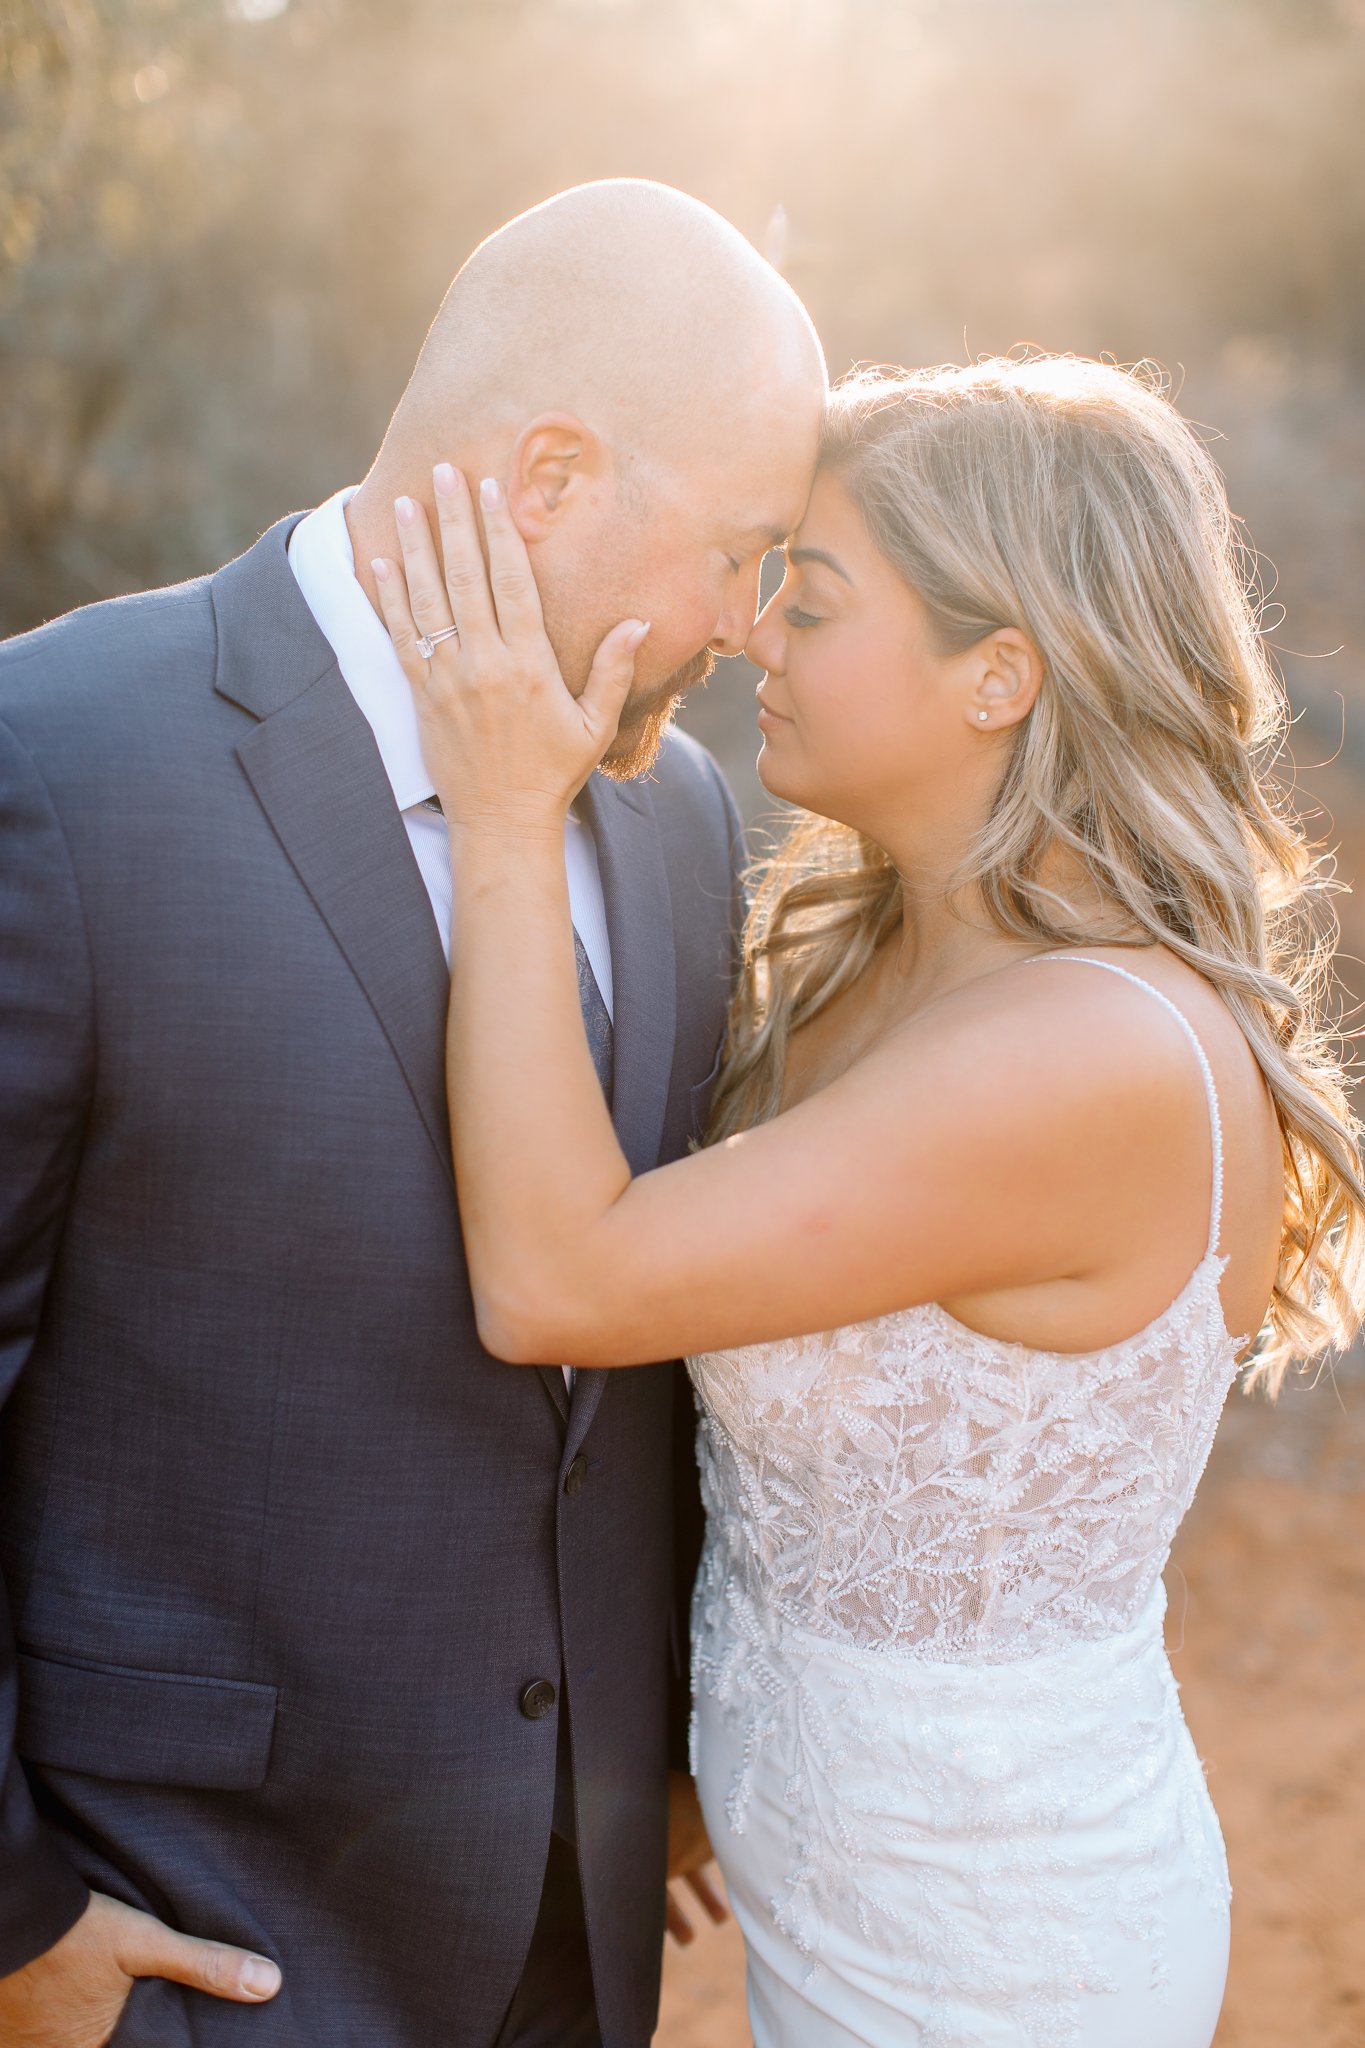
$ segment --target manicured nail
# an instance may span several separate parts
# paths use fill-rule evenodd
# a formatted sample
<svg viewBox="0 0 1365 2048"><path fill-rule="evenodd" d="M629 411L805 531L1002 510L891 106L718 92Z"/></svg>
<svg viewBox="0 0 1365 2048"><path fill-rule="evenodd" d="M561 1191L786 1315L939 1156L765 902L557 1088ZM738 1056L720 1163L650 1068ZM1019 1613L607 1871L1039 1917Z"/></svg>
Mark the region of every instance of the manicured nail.
<svg viewBox="0 0 1365 2048"><path fill-rule="evenodd" d="M384 558L376 558L371 561L371 568L378 582L384 583L389 580L391 572L389 563Z"/></svg>
<svg viewBox="0 0 1365 2048"><path fill-rule="evenodd" d="M282 1975L274 1963L266 1959L253 1957L246 1960L241 1968L239 1982L244 1991L255 1997L271 1997L278 1991Z"/></svg>
<svg viewBox="0 0 1365 2048"><path fill-rule="evenodd" d="M414 522L416 509L411 497L401 496L395 500L395 511L399 525L406 528L411 526Z"/></svg>
<svg viewBox="0 0 1365 2048"><path fill-rule="evenodd" d="M448 496L455 492L455 474L453 466L446 461L435 466L433 473L435 488L438 494Z"/></svg>
<svg viewBox="0 0 1365 2048"><path fill-rule="evenodd" d="M625 647L628 652L633 652L638 649L651 630L651 622L636 622L625 637Z"/></svg>
<svg viewBox="0 0 1365 2048"><path fill-rule="evenodd" d="M495 508L500 504L502 495L498 481L491 477L485 477L480 484L480 498L482 505L490 509Z"/></svg>

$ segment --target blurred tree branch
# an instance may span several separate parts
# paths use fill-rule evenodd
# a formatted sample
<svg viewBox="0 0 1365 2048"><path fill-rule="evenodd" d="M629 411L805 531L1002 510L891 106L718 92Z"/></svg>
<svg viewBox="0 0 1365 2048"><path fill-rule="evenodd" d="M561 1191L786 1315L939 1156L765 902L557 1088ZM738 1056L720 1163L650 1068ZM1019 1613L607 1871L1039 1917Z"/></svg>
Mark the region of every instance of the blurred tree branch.
<svg viewBox="0 0 1365 2048"><path fill-rule="evenodd" d="M1186 400L1234 430L1251 496L1316 524L1304 567L1326 596L1343 590L1365 527L1354 372L1365 347L1365 0L1151 0L1141 8L1099 8L1074 0L435 0L0 0L0 631L13 631L91 597L208 568L249 541L271 517L353 478L368 459L451 269L506 214L575 179L628 171L672 179L721 207L760 243L782 207L784 266L817 315L836 369L855 356L926 360L1032 341L1130 358L1151 353L1186 374Z"/></svg>

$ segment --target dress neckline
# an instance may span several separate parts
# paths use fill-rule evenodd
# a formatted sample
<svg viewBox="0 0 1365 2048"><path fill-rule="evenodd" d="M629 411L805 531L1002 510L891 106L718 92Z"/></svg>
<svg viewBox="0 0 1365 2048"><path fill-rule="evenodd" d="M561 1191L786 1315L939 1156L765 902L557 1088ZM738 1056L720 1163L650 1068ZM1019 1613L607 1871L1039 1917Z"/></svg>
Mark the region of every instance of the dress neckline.
<svg viewBox="0 0 1365 2048"><path fill-rule="evenodd" d="M931 1319L971 1347L1065 1365L1101 1361L1152 1341L1165 1323L1175 1318L1199 1293L1201 1284L1207 1279L1220 1340L1236 1359L1249 1340L1246 1336L1234 1337L1228 1327L1217 1285L1228 1263L1224 1255L1207 1251L1177 1294L1140 1329L1106 1344L1068 1350L1049 1348L986 1333L962 1321L937 1301L915 1303L855 1321L784 1338L758 1340L750 1344L718 1347L697 1357L736 1356L781 1345L831 1344L846 1334L877 1330L896 1323L917 1319Z"/></svg>
<svg viewBox="0 0 1365 2048"><path fill-rule="evenodd" d="M973 1328L937 1302L919 1304L870 1321L877 1322L928 1312L963 1339L990 1349L1060 1362L1099 1360L1148 1342L1165 1322L1175 1317L1199 1292L1201 1282L1207 1279L1221 1339L1237 1357L1250 1339L1246 1336L1234 1337L1228 1326L1218 1286L1228 1263L1226 1256L1209 1249L1201 1258L1183 1287L1159 1312L1135 1332L1102 1345L1066 1350L1032 1345L1017 1339L999 1337Z"/></svg>
<svg viewBox="0 0 1365 2048"><path fill-rule="evenodd" d="M1017 1339L994 1336L962 1321L936 1301L912 1304L868 1318L766 1343L802 1343L833 1340L846 1332L874 1329L906 1318L931 1317L965 1343L995 1352L1059 1363L1101 1361L1151 1341L1161 1327L1189 1304L1207 1278L1221 1341L1235 1361L1249 1342L1248 1335L1234 1337L1228 1326L1218 1285L1229 1261L1219 1250L1224 1188L1224 1153L1222 1123L1216 1083L1203 1043L1186 1014L1164 991L1132 970L1075 949L1038 954L1017 963L1019 967L1064 962L1094 967L1124 980L1145 991L1177 1021L1193 1050L1199 1067L1209 1115L1211 1146L1211 1185L1208 1234L1205 1249L1186 1282L1169 1302L1137 1331L1103 1345L1064 1350L1036 1346ZM719 1356L766 1348L762 1340L758 1344L728 1347L698 1356Z"/></svg>

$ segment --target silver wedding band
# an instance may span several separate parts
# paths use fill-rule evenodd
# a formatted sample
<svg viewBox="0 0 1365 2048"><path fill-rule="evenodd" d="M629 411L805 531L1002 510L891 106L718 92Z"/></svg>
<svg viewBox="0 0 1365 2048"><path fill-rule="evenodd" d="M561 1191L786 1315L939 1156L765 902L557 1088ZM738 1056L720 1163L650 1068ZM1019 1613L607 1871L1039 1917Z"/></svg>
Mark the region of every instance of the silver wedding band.
<svg viewBox="0 0 1365 2048"><path fill-rule="evenodd" d="M459 639L459 628L452 624L450 627L438 629L429 634L419 634L415 642L416 650L423 659L429 662L433 657L436 646L452 637Z"/></svg>

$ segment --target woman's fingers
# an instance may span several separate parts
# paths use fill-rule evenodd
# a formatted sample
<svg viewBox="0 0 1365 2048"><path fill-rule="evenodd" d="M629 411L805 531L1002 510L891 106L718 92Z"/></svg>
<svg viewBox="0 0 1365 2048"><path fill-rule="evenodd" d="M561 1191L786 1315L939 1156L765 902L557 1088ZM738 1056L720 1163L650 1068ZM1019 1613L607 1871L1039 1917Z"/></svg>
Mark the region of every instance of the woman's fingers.
<svg viewBox="0 0 1365 2048"><path fill-rule="evenodd" d="M385 558L376 558L370 563L376 582L379 603L384 622L404 672L413 683L419 680L426 667L416 648L417 629L409 605L407 587L401 566Z"/></svg>
<svg viewBox="0 0 1365 2048"><path fill-rule="evenodd" d="M650 629L648 622L627 620L615 627L598 647L579 705L584 720L601 755L615 735L634 678L636 654Z"/></svg>
<svg viewBox="0 0 1365 2048"><path fill-rule="evenodd" d="M440 463L432 470L440 547L439 562L424 507L406 496L394 501L403 573L416 632L429 634L453 624L459 628L462 650L474 654L495 639L522 647L543 642L544 632L539 596L525 544L510 515L501 486L491 477L481 483L478 515L464 473L450 463Z"/></svg>
<svg viewBox="0 0 1365 2048"><path fill-rule="evenodd" d="M463 472L449 463L439 463L432 471L442 557L440 568L445 603L464 640L476 644L482 635L498 631L469 485Z"/></svg>
<svg viewBox="0 0 1365 2048"><path fill-rule="evenodd" d="M452 622L451 609L431 533L425 508L413 498L402 496L394 502L402 565L411 613L419 633L428 634L447 628Z"/></svg>
<svg viewBox="0 0 1365 2048"><path fill-rule="evenodd" d="M533 643L543 636L543 619L538 592L525 543L512 518L502 488L495 478L484 478L479 487L480 512L487 549L489 578L498 625L505 642L510 646Z"/></svg>

